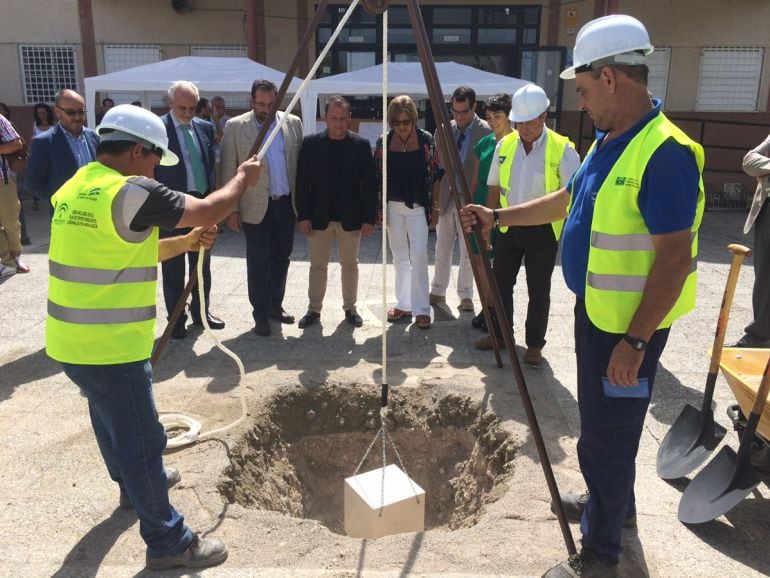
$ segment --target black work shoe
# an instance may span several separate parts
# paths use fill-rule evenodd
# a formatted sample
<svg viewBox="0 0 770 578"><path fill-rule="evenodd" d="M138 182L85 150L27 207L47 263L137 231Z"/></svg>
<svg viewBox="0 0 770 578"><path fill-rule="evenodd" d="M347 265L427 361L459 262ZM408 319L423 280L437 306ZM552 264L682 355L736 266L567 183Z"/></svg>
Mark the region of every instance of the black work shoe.
<svg viewBox="0 0 770 578"><path fill-rule="evenodd" d="M181 475L178 469L171 467L166 467L164 468L167 479L167 489L172 487L181 481ZM127 509L134 509L127 494L123 491L121 491L119 501L120 508Z"/></svg>
<svg viewBox="0 0 770 578"><path fill-rule="evenodd" d="M177 324L174 328L172 332L171 337L176 340L181 340L187 338L187 330L183 322Z"/></svg>
<svg viewBox="0 0 770 578"><path fill-rule="evenodd" d="M225 328L225 322L207 311L206 315L206 319L211 330L220 330ZM202 320L198 317L193 315L192 318L192 324L198 326L203 326Z"/></svg>
<svg viewBox="0 0 770 578"><path fill-rule="evenodd" d="M269 320L266 318L258 318L255 323L254 333L258 335L263 337L270 336L272 331Z"/></svg>
<svg viewBox="0 0 770 578"><path fill-rule="evenodd" d="M580 494L569 492L567 493L560 493L560 497L562 502L567 519L574 522L580 522L585 508L589 498L589 492ZM624 528L629 528L636 527L637 523L637 517L635 513L631 513L626 516L623 525ZM551 511L555 514L555 508L551 503Z"/></svg>
<svg viewBox="0 0 770 578"><path fill-rule="evenodd" d="M146 567L151 570L161 570L179 567L194 568L201 568L218 565L226 560L228 555L227 547L221 540L213 538L200 538L196 533L191 543L185 550L177 554L158 557L146 555Z"/></svg>
<svg viewBox="0 0 770 578"><path fill-rule="evenodd" d="M617 566L606 566L599 561L591 550L587 548L583 548L579 554L573 556L547 571L542 578L614 578L618 577Z"/></svg>
<svg viewBox="0 0 770 578"><path fill-rule="evenodd" d="M482 331L488 333L488 329L485 317L483 311L482 311L472 319L471 324L474 329L477 329Z"/></svg>
<svg viewBox="0 0 770 578"><path fill-rule="evenodd" d="M294 324L295 320L294 316L288 314L281 308L275 309L269 313L270 318L274 319L284 324Z"/></svg>
<svg viewBox="0 0 770 578"><path fill-rule="evenodd" d="M746 334L735 343L729 346L731 347L744 348L770 348L770 340L759 340L747 334Z"/></svg>
<svg viewBox="0 0 770 578"><path fill-rule="evenodd" d="M357 313L355 309L352 309L345 311L345 318L349 324L355 327L361 327L363 324L363 319Z"/></svg>
<svg viewBox="0 0 770 578"><path fill-rule="evenodd" d="M300 319L298 323L298 327L303 329L308 327L312 325L317 322L320 318L320 314L312 310L308 310L306 314Z"/></svg>

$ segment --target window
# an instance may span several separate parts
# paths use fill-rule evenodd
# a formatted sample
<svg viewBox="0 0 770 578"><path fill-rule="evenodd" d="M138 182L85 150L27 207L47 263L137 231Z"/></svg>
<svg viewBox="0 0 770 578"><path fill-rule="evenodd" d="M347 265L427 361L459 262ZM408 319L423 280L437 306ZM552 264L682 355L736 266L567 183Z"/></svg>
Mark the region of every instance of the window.
<svg viewBox="0 0 770 578"><path fill-rule="evenodd" d="M193 45L190 50L191 56L226 57L247 57L247 49L245 45ZM225 100L227 109L250 109L249 96L244 94L232 93L215 94L201 93L201 96L210 99L216 96L222 96ZM228 111L228 114L233 114Z"/></svg>
<svg viewBox="0 0 770 578"><path fill-rule="evenodd" d="M59 45L20 45L19 50L19 56L24 102L30 105L40 102L53 103L56 93L63 88L78 90L78 78L75 52L73 46Z"/></svg>
<svg viewBox="0 0 770 578"><path fill-rule="evenodd" d="M127 44L106 44L103 49L105 72L111 73L146 64L154 63L161 60L161 53L159 45ZM117 105L143 99L141 93L119 91L112 91L107 95L114 100ZM150 106L160 108L166 107L163 96L153 95L150 100Z"/></svg>
<svg viewBox="0 0 770 578"><path fill-rule="evenodd" d="M647 57L647 64L649 69L648 84L648 88L653 97L660 99L665 104L667 93L667 87L670 65L671 48L665 47L657 47L656 45L654 52Z"/></svg>
<svg viewBox="0 0 770 578"><path fill-rule="evenodd" d="M696 110L725 111L756 111L761 73L763 63L764 49L759 47L711 47L702 51Z"/></svg>

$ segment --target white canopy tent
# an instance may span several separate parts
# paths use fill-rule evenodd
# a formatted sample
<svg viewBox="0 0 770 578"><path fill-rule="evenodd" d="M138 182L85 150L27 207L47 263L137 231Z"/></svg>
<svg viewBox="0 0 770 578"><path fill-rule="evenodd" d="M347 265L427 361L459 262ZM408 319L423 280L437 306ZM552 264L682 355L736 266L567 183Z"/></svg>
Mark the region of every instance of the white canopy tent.
<svg viewBox="0 0 770 578"><path fill-rule="evenodd" d="M164 94L172 82L179 80L186 80L194 83L201 92L219 94L232 93L249 94L254 80L265 79L273 81L279 88L284 79L285 73L243 57L201 57L187 56L162 61L85 79L86 104L88 102L88 125L95 128L95 112L92 105L97 91L129 91L142 93L142 102L145 107L149 107L149 98L151 94ZM295 77L289 87L288 94L294 94L299 88L301 81Z"/></svg>
<svg viewBox="0 0 770 578"><path fill-rule="evenodd" d="M303 122L305 134L316 133L317 99L337 94L346 95L378 95L382 93L382 64L345 73L321 78L310 82L306 94L302 95ZM481 98L502 92L511 94L530 81L488 72L469 66L451 62L438 62L436 66L437 73L445 98L449 99L457 86L466 85L471 86L476 91L477 97ZM428 94L420 62L388 62L388 92L390 96L406 94L414 98L426 98Z"/></svg>

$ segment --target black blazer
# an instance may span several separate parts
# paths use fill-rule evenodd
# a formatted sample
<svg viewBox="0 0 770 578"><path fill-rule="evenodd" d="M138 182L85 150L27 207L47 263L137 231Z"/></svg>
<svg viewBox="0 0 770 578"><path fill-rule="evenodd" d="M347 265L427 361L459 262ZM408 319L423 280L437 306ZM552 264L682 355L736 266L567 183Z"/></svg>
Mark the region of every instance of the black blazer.
<svg viewBox="0 0 770 578"><path fill-rule="evenodd" d="M296 204L298 220L310 220L313 229L322 230L328 228L331 203L331 178L328 160L328 130L304 137L299 153L296 182ZM338 191L343 197L341 223L344 230L351 231L360 229L362 223L375 224L377 205L377 180L375 166L369 142L352 131L347 131L348 144L346 150L344 164L346 168L343 181L343 191Z"/></svg>
<svg viewBox="0 0 770 578"><path fill-rule="evenodd" d="M169 141L169 149L179 157L179 164L172 166L157 166L156 171L156 179L171 189L176 191L187 192L187 180L185 164L176 130L170 112L160 117L164 123ZM192 120L191 125L201 150L203 163L205 168L209 187L209 191L199 191L199 193L212 192L215 188L215 141L213 123L196 118Z"/></svg>

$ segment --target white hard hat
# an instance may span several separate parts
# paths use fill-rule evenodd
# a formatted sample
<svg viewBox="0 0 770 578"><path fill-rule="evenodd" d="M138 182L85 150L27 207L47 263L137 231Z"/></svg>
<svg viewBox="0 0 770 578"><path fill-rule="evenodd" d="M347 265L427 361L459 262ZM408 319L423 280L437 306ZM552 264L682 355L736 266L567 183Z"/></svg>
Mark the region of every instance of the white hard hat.
<svg viewBox="0 0 770 578"><path fill-rule="evenodd" d="M160 164L164 166L173 166L179 162L179 157L168 149L168 138L165 125L158 116L146 109L132 105L118 105L108 110L96 130L102 141L123 141L136 142L144 145L152 150L161 148L162 154Z"/></svg>
<svg viewBox="0 0 770 578"><path fill-rule="evenodd" d="M516 91L513 96L512 101L512 107L509 115L509 119L514 122L526 122L534 119L549 109L550 102L544 90L539 86L535 84L527 84Z"/></svg>
<svg viewBox="0 0 770 578"><path fill-rule="evenodd" d="M611 59L606 63L613 62L619 64L639 65L645 63L646 56L653 52L654 48L651 44L647 30L641 22L635 18L627 15L609 15L590 21L581 28L577 35L573 55L573 65L562 72L559 76L564 79L571 79L575 77L576 69L589 66L602 60Z"/></svg>

